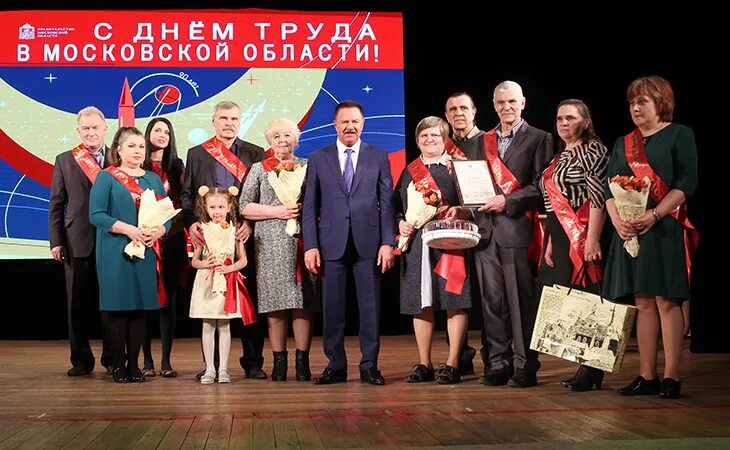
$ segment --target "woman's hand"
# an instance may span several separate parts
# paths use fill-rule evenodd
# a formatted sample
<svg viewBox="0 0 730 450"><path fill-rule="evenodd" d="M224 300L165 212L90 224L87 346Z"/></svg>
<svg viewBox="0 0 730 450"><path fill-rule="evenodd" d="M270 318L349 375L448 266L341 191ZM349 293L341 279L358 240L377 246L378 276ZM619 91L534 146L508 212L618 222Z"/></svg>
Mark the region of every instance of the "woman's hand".
<svg viewBox="0 0 730 450"><path fill-rule="evenodd" d="M584 251L584 260L587 262L596 262L600 261L602 257L600 244L598 240L594 237L588 236L586 240Z"/></svg>
<svg viewBox="0 0 730 450"><path fill-rule="evenodd" d="M615 219L611 215L612 222L615 229L621 238L621 239L625 241L637 235L635 227L628 221L621 220L617 213Z"/></svg>
<svg viewBox="0 0 730 450"><path fill-rule="evenodd" d="M298 203L297 205L281 205L276 207L277 211L277 217L282 220L297 219L300 215L301 207Z"/></svg>
<svg viewBox="0 0 730 450"><path fill-rule="evenodd" d="M150 247L154 244L154 242L161 238L166 232L165 228L161 226L162 227L158 227L152 231L143 232L145 246Z"/></svg>
<svg viewBox="0 0 730 450"><path fill-rule="evenodd" d="M548 240L548 241L546 245L544 257L546 264L551 267L554 267L554 262L552 256L552 241L550 236L549 235Z"/></svg>
<svg viewBox="0 0 730 450"><path fill-rule="evenodd" d="M139 243L146 246L145 239L145 233L142 232L142 230L135 226L126 223L124 234L131 240Z"/></svg>
<svg viewBox="0 0 730 450"><path fill-rule="evenodd" d="M399 223L399 231L401 236L406 238L411 236L415 230L415 228L405 220L401 220Z"/></svg>
<svg viewBox="0 0 730 450"><path fill-rule="evenodd" d="M656 219L652 209L646 211L642 217L629 221L629 222L634 228L638 234L642 235L649 231L656 223Z"/></svg>
<svg viewBox="0 0 730 450"><path fill-rule="evenodd" d="M445 217L448 219L456 218L469 220L472 219L471 212L466 208L459 206L451 206L447 211Z"/></svg>

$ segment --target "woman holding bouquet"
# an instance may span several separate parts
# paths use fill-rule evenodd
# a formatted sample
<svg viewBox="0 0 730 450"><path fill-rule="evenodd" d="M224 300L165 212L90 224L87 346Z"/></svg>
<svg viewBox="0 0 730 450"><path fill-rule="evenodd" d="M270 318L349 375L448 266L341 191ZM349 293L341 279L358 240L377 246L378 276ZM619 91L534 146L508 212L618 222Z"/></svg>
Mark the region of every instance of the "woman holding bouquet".
<svg viewBox="0 0 730 450"><path fill-rule="evenodd" d="M318 279L304 268L303 251L298 229L301 207L298 199L302 197L306 160L294 156L294 151L298 146L300 131L295 123L287 119L277 119L267 126L265 135L273 153L272 157L253 165L243 187L240 199L240 208L244 218L256 222L254 234L259 313L267 313L269 337L273 353L274 366L272 372L272 381L285 381L287 377L288 356L287 349L287 338L290 315L296 344L296 381L308 381L312 378L309 363L309 353L312 335L313 313L320 310Z"/></svg>
<svg viewBox="0 0 730 450"><path fill-rule="evenodd" d="M447 284L447 280L433 272L442 257L454 257L439 250L423 245L421 228L416 228L405 219L407 211L411 208L423 207L424 201L417 202L416 196L411 195L413 205L408 199L409 186L415 186L414 181L431 192L439 192L437 205L439 213L427 221L438 219L447 212L449 205L459 205L457 190L448 167L449 158L445 151L445 143L448 139L449 129L448 123L439 117L429 116L420 121L416 129L416 139L421 155L404 169L396 186L392 202L401 239L407 238L410 242L402 255L400 267L400 310L402 314L413 315L413 322L420 360L405 380L412 383L436 380L442 384L451 384L460 382L459 359L462 342L468 326L468 317L464 310L471 307L470 283L463 254L459 256L462 260L464 278L457 288ZM436 377L431 358L432 338L434 327L434 311L446 311L449 342L449 355L445 366Z"/></svg>
<svg viewBox="0 0 730 450"><path fill-rule="evenodd" d="M144 361L143 372L145 376L156 376L151 349L151 333L159 324L162 352L160 371L161 377L174 377L178 375L171 365L170 357L176 322L176 309L178 286L184 285L187 280L189 264L183 227L183 218L181 213L173 219L170 231L164 238L162 252L162 267L168 303L157 312L150 311L146 315L146 337L143 345ZM180 208L180 196L184 166L177 153L175 135L171 122L162 116L150 119L145 132L146 157L142 167L146 170L152 171L159 176L168 195L176 208Z"/></svg>
<svg viewBox="0 0 730 450"><path fill-rule="evenodd" d="M604 205L604 186L608 161L607 149L595 133L589 108L582 100L568 99L558 105L556 121L556 127L560 140L560 151L543 173L540 183L547 215L545 223L548 233L548 239L538 276L538 282L545 286L559 285L572 287L596 294L600 293L599 282L602 276L600 238L605 218ZM575 391L585 391L600 387L605 374L602 370L582 365L571 379L561 380L561 385Z"/></svg>
<svg viewBox="0 0 730 450"><path fill-rule="evenodd" d="M138 203L142 191L152 189L158 197L165 197L165 191L161 179L153 172L144 170L142 166L145 156L145 140L141 132L133 127L121 127L115 135L108 156L111 166L99 173L91 190L89 214L90 222L96 227L97 269L100 286L100 310L108 312L109 319L108 328L114 363L113 378L116 383L143 382L145 378L138 366L138 357L145 335L144 311L159 309L163 301L157 297L161 286L156 266L156 253L152 246L169 230L170 222L152 231L144 231L138 227ZM123 251L130 240L145 245L144 259L131 259Z"/></svg>
<svg viewBox="0 0 730 450"><path fill-rule="evenodd" d="M617 140L609 162L608 177L621 175L639 178L649 177L651 185L646 211L640 218L626 221L620 217L610 190L606 189L607 200L606 207L616 231L613 237L606 266L606 278L604 284L604 296L612 300L633 295L637 308L637 334L640 358L640 374L633 382L617 391L622 395L657 395L661 398L677 398L680 393L679 363L683 340L682 301L690 299L688 264L685 247L691 256L693 239L687 239L688 235L694 237L696 232L687 218L685 201L697 188L697 149L691 128L672 122L675 101L672 89L668 81L658 76L649 76L635 79L626 90L631 117L637 129ZM663 378L660 382L657 370L657 342L661 331L665 361ZM635 259L622 248L623 242L634 236L639 236L639 251Z"/></svg>

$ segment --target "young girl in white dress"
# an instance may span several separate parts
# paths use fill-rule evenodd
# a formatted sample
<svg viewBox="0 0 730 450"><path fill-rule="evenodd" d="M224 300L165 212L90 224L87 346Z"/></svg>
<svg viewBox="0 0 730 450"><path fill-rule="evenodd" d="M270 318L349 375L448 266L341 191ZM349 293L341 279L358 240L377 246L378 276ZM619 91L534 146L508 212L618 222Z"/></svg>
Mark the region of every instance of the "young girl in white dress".
<svg viewBox="0 0 730 450"><path fill-rule="evenodd" d="M230 383L228 364L231 340L230 327L230 319L242 317L239 299L226 302L226 274L237 274L247 263L243 242L235 240L235 234L237 219L237 188L232 187L227 190L221 187L211 188L202 185L198 190L199 196L196 205L196 215L202 225L206 246L195 248L191 264L197 271L191 294L190 317L203 319L202 342L206 370L199 380L203 384L212 384L217 379L219 383ZM215 332L217 328L219 339L219 369L216 377L214 362Z"/></svg>

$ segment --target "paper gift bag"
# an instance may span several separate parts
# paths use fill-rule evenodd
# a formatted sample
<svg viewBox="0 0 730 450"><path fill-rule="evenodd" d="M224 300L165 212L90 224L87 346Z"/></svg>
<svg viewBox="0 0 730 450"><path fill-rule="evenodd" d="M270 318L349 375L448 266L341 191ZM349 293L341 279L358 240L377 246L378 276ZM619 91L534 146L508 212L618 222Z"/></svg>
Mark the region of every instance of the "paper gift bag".
<svg viewBox="0 0 730 450"><path fill-rule="evenodd" d="M558 285L544 287L542 293L530 348L537 351L613 373L617 372L621 366L636 314L636 307L609 302L594 294Z"/></svg>

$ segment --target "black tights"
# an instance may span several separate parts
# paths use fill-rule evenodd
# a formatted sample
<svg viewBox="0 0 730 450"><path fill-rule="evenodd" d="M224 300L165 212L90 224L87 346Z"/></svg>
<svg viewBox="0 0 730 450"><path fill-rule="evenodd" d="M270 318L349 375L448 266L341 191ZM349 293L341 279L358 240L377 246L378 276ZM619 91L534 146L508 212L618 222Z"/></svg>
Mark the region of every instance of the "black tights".
<svg viewBox="0 0 730 450"><path fill-rule="evenodd" d="M135 310L131 311L108 311L108 323L109 341L113 357L113 363L115 368L120 368L125 367L125 360L128 360L127 368L131 370L138 368L138 359L139 353L145 334L145 326L144 311L140 310Z"/></svg>
<svg viewBox="0 0 730 450"><path fill-rule="evenodd" d="M151 344L152 336L156 327L158 316L162 350L161 369L166 370L172 369L170 358L176 323L176 298L168 296L168 305L162 308L158 311L145 311L146 330L143 348L145 369L154 369L155 366L151 350Z"/></svg>

